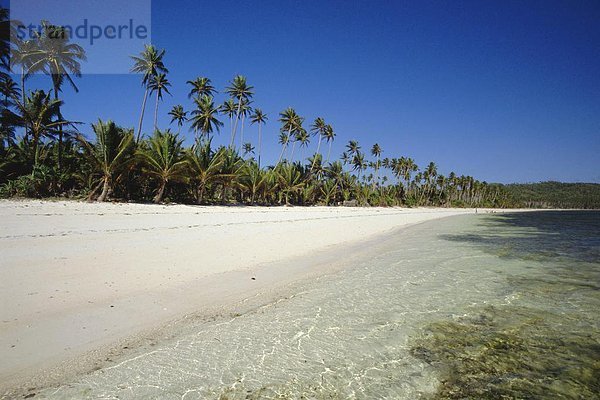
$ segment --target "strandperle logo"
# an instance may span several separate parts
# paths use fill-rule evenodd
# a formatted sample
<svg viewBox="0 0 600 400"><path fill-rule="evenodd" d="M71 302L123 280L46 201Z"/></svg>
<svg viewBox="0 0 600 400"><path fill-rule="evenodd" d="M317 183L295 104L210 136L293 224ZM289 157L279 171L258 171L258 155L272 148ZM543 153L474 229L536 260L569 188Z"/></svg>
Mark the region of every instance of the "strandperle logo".
<svg viewBox="0 0 600 400"><path fill-rule="evenodd" d="M81 39L86 41L89 45L93 45L101 39L115 40L130 39L137 39L146 40L149 36L149 28L144 24L138 24L132 18L128 20L127 24L115 25L107 25L103 26L99 24L90 23L86 17L81 23L75 26L67 25L61 25L62 29L53 31L49 36L50 39ZM19 40L30 40L38 38L42 35L43 29L43 25L35 25L31 23L27 26L22 23L16 23L16 35Z"/></svg>
<svg viewBox="0 0 600 400"><path fill-rule="evenodd" d="M76 45L85 51L86 59L81 62L81 74L130 74L130 56L139 53L144 46L152 42L151 27L151 0L12 0L10 4L10 18L13 22L12 49L21 48L29 42L34 45L57 49L63 46ZM36 70L31 73L42 73Z"/></svg>

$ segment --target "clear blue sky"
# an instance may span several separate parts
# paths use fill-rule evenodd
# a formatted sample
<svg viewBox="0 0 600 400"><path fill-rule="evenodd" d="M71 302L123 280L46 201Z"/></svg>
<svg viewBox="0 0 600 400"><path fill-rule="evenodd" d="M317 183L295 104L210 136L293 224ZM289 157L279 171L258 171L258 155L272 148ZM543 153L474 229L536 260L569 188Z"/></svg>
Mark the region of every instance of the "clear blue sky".
<svg viewBox="0 0 600 400"><path fill-rule="evenodd" d="M433 159L442 173L454 171L491 182L527 182L545 180L600 182L600 3L596 1L467 1L463 2L315 0L305 1L260 0L250 1L152 1L152 37L154 44L167 50L165 60L173 87L161 105L160 127L168 127L167 111L178 102L191 109L186 81L200 75L210 77L221 92L216 99L223 102L223 88L235 74L244 74L255 88L255 103L270 115L264 131L265 160L274 160L279 153L277 113L290 105L309 122L322 115L337 131L333 154L338 157L347 141L356 138L365 150L378 141L387 157L411 156L422 166ZM78 80L79 95L64 87L65 117L89 123L99 118L114 120L125 126L136 126L143 93L138 75L87 75ZM145 127L150 130L154 103L149 102ZM225 143L229 134L227 122L217 141ZM257 136L255 127L246 128L246 136L255 141ZM34 84L47 82L36 77ZM88 124L80 129L89 134Z"/></svg>

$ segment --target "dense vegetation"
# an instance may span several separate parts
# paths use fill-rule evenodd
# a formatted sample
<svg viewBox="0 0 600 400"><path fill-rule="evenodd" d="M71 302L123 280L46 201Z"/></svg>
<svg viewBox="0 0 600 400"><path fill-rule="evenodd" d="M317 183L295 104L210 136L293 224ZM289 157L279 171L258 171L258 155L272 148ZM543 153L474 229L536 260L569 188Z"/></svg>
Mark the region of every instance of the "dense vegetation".
<svg viewBox="0 0 600 400"><path fill-rule="evenodd" d="M214 99L217 91L209 78L199 77L188 81L191 109L186 111L183 105L174 106L168 113L176 132L158 126L159 105L171 86L164 61L165 51L148 44L139 55L132 57L132 72L140 74L143 94L139 122L136 129L120 126L112 121L97 121L91 128L63 117L64 104L59 95L70 87L77 91L75 79L80 76L81 63L86 59L84 49L70 41L64 28L44 22L37 38L21 41L15 36L7 41L15 27L5 10L0 10L2 37L0 60L0 197L39 197L60 196L100 201L113 200L202 203L333 205L348 203L360 205L423 205L489 207L505 207L516 205L502 185L490 184L453 172L446 176L440 174L434 161L421 170L410 157L382 157L383 149L376 143L365 149L354 140L349 140L339 161L331 159L331 146L337 136L333 127L320 116L309 123L291 107L278 113L280 152L274 165L262 165L262 128L269 120L269 115L253 105L254 89L243 76L235 76L225 90L227 97L220 105ZM48 75L51 90L30 89L28 79L34 72ZM153 132L142 132L145 110L149 99L154 102ZM225 125L219 118L228 119L229 146L213 146L214 137ZM256 143L244 140L244 128L249 122L258 132ZM187 127L194 133L194 145L186 147L180 131ZM316 144L315 152L304 158L312 138Z"/></svg>
<svg viewBox="0 0 600 400"><path fill-rule="evenodd" d="M600 184L588 183L571 183L549 182L540 182L542 183L516 184L505 185L506 189L516 204L521 204L525 207L538 208L571 208L600 209Z"/></svg>

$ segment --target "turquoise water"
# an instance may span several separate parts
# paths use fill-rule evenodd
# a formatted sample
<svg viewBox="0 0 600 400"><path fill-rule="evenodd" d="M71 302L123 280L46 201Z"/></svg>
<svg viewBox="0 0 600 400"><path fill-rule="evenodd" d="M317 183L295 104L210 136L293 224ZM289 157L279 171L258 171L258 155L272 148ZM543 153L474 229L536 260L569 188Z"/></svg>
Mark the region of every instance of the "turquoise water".
<svg viewBox="0 0 600 400"><path fill-rule="evenodd" d="M600 390L600 290L600 212L460 216L424 223L396 232L371 249L369 257L348 260L348 267L340 272L289 288L292 295L243 314L181 324L175 335L131 350L98 370L55 387L38 391L35 398L269 399L434 398L594 398Z"/></svg>

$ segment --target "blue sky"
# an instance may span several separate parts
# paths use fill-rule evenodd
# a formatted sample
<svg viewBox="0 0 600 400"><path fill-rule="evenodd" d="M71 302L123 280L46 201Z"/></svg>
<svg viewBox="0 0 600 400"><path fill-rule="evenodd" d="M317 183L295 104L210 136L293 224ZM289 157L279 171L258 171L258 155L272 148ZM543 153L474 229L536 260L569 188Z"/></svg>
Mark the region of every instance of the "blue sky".
<svg viewBox="0 0 600 400"><path fill-rule="evenodd" d="M491 182L527 182L547 180L600 182L600 9L599 1L476 1L454 2L420 1L267 1L152 1L152 39L154 44L167 50L165 60L173 87L160 106L159 126L168 127L167 111L176 103L191 109L186 81L197 76L209 76L220 91L216 100L224 101L223 89L235 74L243 74L255 88L254 104L268 113L270 120L263 132L264 160L273 160L279 155L277 113L290 105L309 122L322 115L338 132L332 154L338 156L349 139L358 140L365 150L378 141L387 157L411 156L421 167L434 160L442 173L454 171ZM79 95L64 87L65 116L88 124L102 117L133 128L139 115L143 91L137 75L85 75L77 81ZM146 111L146 131L151 128L154 105L151 100ZM30 85L50 86L46 77L35 77ZM225 144L229 134L227 122L217 141ZM256 142L256 127L246 127L246 137ZM89 134L89 124L80 129Z"/></svg>

